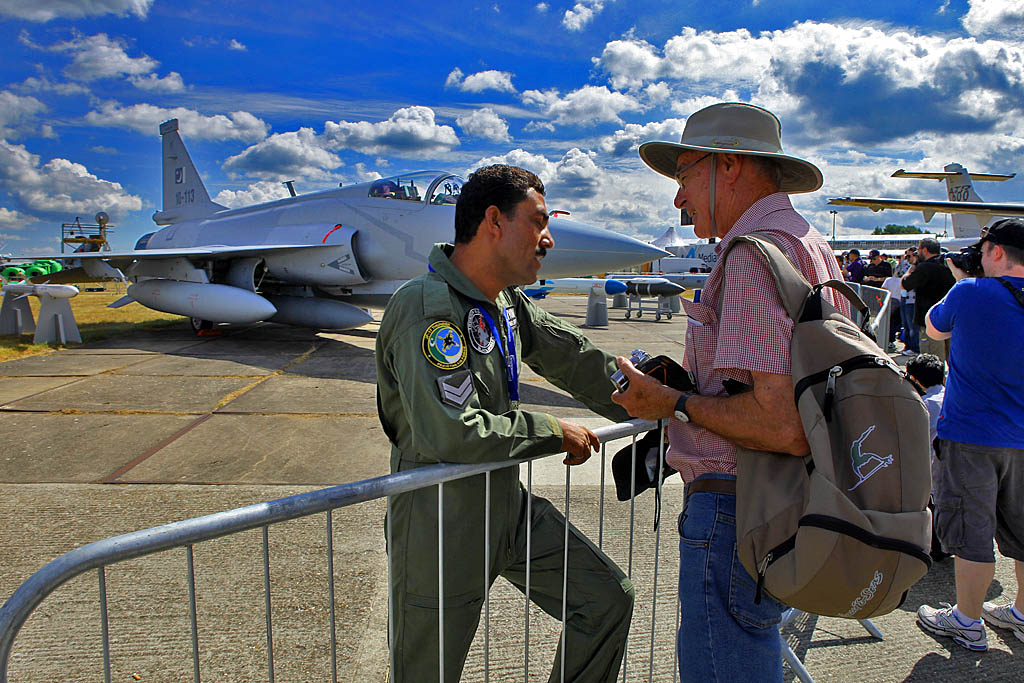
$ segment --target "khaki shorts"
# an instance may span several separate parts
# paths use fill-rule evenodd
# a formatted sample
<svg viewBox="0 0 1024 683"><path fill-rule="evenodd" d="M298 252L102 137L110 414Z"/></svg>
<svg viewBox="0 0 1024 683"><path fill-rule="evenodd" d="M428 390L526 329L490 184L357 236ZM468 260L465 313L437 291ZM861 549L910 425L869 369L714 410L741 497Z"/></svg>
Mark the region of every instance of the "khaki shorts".
<svg viewBox="0 0 1024 683"><path fill-rule="evenodd" d="M995 537L1001 555L1024 562L1024 449L990 447L938 439L935 520L936 533L945 551L969 561L990 563L995 561L992 541Z"/></svg>

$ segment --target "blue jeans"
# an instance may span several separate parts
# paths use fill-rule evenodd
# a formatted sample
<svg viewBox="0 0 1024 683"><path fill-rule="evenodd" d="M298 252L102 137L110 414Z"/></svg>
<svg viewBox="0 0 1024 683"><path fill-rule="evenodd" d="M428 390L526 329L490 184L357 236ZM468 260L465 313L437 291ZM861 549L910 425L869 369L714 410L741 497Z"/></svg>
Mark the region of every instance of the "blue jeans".
<svg viewBox="0 0 1024 683"><path fill-rule="evenodd" d="M905 347L915 352L920 352L920 347L919 328L913 321L915 309L915 302L908 302L903 300L900 307L901 317L901 322L905 337L904 338Z"/></svg>
<svg viewBox="0 0 1024 683"><path fill-rule="evenodd" d="M754 604L756 583L739 561L736 551L735 496L730 494L696 493L689 496L679 520L681 566L679 584L681 619L677 645L681 681L720 681L730 683L745 681L782 681L781 647L778 626L785 607L764 593L759 605ZM735 479L731 474L705 474L698 478Z"/></svg>

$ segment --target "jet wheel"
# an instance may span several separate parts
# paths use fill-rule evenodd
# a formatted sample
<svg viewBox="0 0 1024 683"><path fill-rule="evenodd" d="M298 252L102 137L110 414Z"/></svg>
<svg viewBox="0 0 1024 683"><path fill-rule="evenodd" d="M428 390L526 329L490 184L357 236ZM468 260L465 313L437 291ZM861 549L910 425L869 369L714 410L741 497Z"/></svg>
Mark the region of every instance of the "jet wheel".
<svg viewBox="0 0 1024 683"><path fill-rule="evenodd" d="M214 324L213 321L200 319L192 316L189 320L193 330L197 335L203 331L212 329Z"/></svg>

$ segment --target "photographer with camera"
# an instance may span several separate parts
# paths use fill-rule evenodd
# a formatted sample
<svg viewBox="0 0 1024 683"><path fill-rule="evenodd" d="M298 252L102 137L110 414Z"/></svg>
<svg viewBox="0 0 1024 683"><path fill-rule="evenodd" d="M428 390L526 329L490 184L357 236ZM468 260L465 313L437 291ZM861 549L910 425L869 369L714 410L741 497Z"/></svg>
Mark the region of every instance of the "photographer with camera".
<svg viewBox="0 0 1024 683"><path fill-rule="evenodd" d="M940 257L941 249L939 242L933 238L923 238L918 245L917 262L902 279L904 289L915 292L916 298L913 324L919 328L920 352L933 354L947 362L949 357L949 343L928 338L924 332L925 324L925 315L931 307L943 297L955 283L955 279L948 269L944 266Z"/></svg>
<svg viewBox="0 0 1024 683"><path fill-rule="evenodd" d="M982 618L993 626L1009 630L1024 643L1024 531L1024 312L1024 220L1004 218L985 230L979 243L945 260L957 281L947 295L926 313L927 334L932 338L952 341L945 397L937 426L936 529L944 550L955 555L956 606L938 609L923 605L917 610L920 626L935 634L952 637L957 643L973 651L987 651L987 638ZM1014 604L1006 605L983 601L994 576L993 537L1001 554L1014 560L1018 589ZM980 265L985 277L970 277L968 271Z"/></svg>

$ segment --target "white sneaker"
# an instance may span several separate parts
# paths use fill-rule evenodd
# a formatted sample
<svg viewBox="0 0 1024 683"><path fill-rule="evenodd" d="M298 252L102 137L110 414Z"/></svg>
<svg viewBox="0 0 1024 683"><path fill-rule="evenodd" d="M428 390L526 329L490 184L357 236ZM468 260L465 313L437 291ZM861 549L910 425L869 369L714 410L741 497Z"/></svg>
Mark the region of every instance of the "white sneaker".
<svg viewBox="0 0 1024 683"><path fill-rule="evenodd" d="M995 627L1012 630L1015 637L1024 643L1024 621L1017 619L1011 610L1012 604L1002 605L992 602L985 602L982 607L983 617L986 622Z"/></svg>
<svg viewBox="0 0 1024 683"><path fill-rule="evenodd" d="M953 613L954 608L947 603L939 603L945 607L936 609L926 605L920 606L917 612L918 623L926 630L936 635L952 637L956 643L972 651L987 651L988 647L986 631L982 621L969 626L962 625Z"/></svg>
<svg viewBox="0 0 1024 683"><path fill-rule="evenodd" d="M918 352L909 349L905 349L901 351L901 354L907 356L914 356L919 355Z"/></svg>

